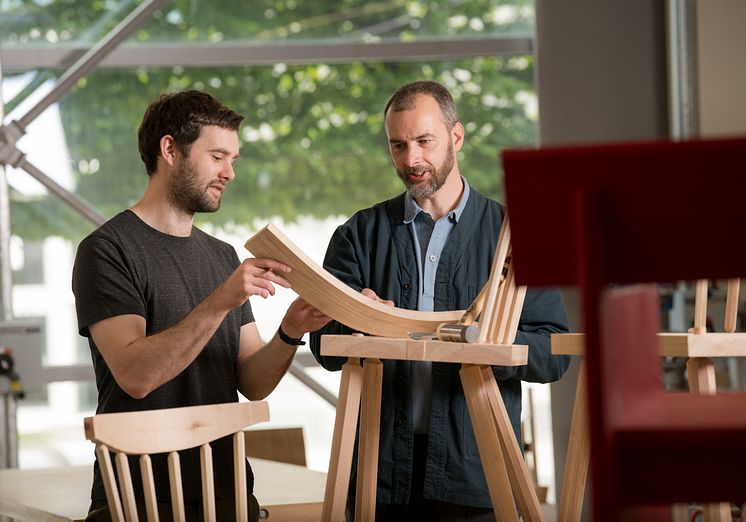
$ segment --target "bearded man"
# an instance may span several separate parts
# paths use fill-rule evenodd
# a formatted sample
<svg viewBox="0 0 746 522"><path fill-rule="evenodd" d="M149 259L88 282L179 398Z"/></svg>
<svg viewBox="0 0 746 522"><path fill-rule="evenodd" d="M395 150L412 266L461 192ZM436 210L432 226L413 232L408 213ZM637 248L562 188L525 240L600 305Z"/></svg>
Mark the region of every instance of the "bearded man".
<svg viewBox="0 0 746 522"><path fill-rule="evenodd" d="M406 193L358 212L335 231L328 248L323 266L343 282L375 300L411 310L438 311L468 308L487 281L505 212L504 207L474 190L460 173L456 156L464 142L464 127L459 121L452 96L445 87L434 81L417 81L401 86L390 98L384 110L386 132L394 168L406 187ZM384 361L376 517L380 521L494 521L495 519L456 364L400 361ZM521 381L550 382L560 379L569 365L569 357L551 355L550 334L568 331L568 320L557 290L528 290L515 343L529 345L528 365L516 367L492 367L517 438L520 444ZM311 335L311 348L318 361L329 370L339 370L346 359L320 355L320 337L324 334L351 333L345 326L333 321ZM354 512L355 479L353 471L348 502L348 521Z"/></svg>
<svg viewBox="0 0 746 522"><path fill-rule="evenodd" d="M238 392L251 400L263 399L272 391L287 370L304 333L321 327L330 319L299 298L290 305L275 336L266 344L261 341L248 298L254 294L265 298L275 293L274 284L290 287L284 276L290 267L270 259L247 259L240 263L234 247L211 236L193 225L194 213L218 211L223 192L235 176L233 164L239 155L238 127L244 118L200 90L164 94L147 108L138 132L139 150L149 179L142 198L92 232L78 246L72 279L80 334L89 340L99 398L96 413L127 412L238 401ZM231 439L223 439L213 445L217 519L223 521L235 520ZM199 454L197 449L180 452L187 521L203 520ZM93 482L88 521L111 521L98 462L93 467ZM172 519L165 454L153 458L160 518ZM259 519L259 507L253 495L253 475L247 461L247 494L252 522ZM130 462L141 519L146 519L137 463Z"/></svg>

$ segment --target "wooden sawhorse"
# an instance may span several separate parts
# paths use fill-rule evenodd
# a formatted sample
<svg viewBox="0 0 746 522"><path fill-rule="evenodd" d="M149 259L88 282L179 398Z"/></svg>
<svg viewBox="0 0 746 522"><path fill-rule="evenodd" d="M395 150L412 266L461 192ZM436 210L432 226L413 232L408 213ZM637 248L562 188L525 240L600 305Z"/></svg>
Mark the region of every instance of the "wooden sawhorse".
<svg viewBox="0 0 746 522"><path fill-rule="evenodd" d="M344 522L357 419L360 412L360 421L355 516L356 522L371 522L375 520L377 475L383 366L381 359L462 363L460 375L497 521L518 521L516 502L520 508L525 521L544 521L537 495L517 441L490 365L514 366L527 364L528 346L513 344L525 293L525 287L516 287L512 266L509 262L510 232L506 215L488 283L462 319L462 324L470 324L485 305L479 339L474 344L437 340L415 340L407 338L374 337L358 335L322 336L321 351L322 355L345 356L349 359L343 366L322 518L323 522Z"/></svg>

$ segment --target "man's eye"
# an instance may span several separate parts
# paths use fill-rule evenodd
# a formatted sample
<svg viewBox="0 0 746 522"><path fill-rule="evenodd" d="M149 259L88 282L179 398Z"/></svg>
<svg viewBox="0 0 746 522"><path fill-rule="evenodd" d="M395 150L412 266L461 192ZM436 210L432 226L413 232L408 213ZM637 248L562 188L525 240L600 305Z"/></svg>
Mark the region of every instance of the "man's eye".
<svg viewBox="0 0 746 522"><path fill-rule="evenodd" d="M222 159L222 157L215 155L212 156L213 160L217 161L221 161Z"/></svg>

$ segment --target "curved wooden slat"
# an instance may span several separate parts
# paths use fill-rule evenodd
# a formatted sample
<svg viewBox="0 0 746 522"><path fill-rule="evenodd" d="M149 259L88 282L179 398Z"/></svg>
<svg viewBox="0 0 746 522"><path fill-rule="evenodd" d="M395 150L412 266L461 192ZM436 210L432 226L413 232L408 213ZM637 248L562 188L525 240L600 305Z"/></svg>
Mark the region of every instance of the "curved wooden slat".
<svg viewBox="0 0 746 522"><path fill-rule="evenodd" d="M355 330L373 335L391 337L405 337L411 332L434 332L439 324L450 322L458 322L464 314L463 310L443 312L422 312L388 306L369 299L344 284L308 257L295 245L274 225L269 224L255 234L244 245L255 257L273 259L290 266L292 271L284 276L291 284L294 291L307 302L327 315Z"/></svg>
<svg viewBox="0 0 746 522"><path fill-rule="evenodd" d="M238 431L247 426L269 420L268 404L264 401L218 404L180 408L152 410L135 412L100 414L84 419L86 438L99 444L106 444L111 450L124 452L128 454L162 453L196 447Z"/></svg>

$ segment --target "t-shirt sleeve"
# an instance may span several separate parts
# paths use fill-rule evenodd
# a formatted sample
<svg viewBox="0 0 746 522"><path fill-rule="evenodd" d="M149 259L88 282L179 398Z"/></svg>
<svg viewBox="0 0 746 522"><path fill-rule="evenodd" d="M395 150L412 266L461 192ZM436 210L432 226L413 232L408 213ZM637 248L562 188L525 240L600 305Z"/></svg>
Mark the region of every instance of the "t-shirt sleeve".
<svg viewBox="0 0 746 522"><path fill-rule="evenodd" d="M79 334L86 337L90 336L88 327L92 324L104 319L126 314L133 314L147 317L143 293L140 289L134 268L118 246L103 237L89 236L82 241L78 248L73 269L72 285L75 298Z"/></svg>

